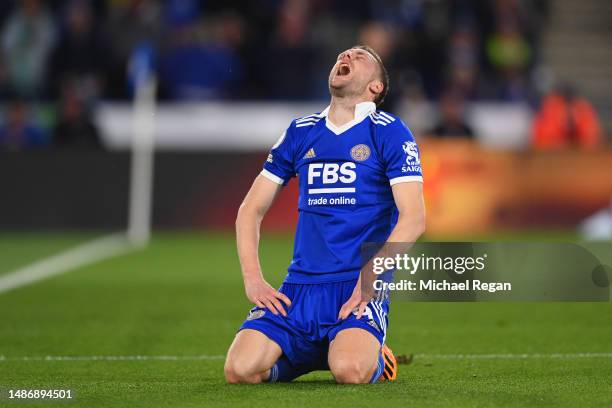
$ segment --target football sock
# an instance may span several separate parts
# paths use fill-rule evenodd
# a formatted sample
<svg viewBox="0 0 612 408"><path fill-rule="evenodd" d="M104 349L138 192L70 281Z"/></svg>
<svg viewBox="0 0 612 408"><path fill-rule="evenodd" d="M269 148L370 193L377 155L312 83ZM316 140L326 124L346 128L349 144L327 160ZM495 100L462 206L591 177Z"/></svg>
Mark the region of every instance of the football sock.
<svg viewBox="0 0 612 408"><path fill-rule="evenodd" d="M292 365L288 358L284 355L282 355L273 366L270 371L270 375L268 381L272 383L277 382L289 382L296 378L309 372L314 370L311 367L302 365L300 366Z"/></svg>
<svg viewBox="0 0 612 408"><path fill-rule="evenodd" d="M384 360L381 352L379 355L377 367L370 381L370 383L376 383L382 374L384 369Z"/></svg>

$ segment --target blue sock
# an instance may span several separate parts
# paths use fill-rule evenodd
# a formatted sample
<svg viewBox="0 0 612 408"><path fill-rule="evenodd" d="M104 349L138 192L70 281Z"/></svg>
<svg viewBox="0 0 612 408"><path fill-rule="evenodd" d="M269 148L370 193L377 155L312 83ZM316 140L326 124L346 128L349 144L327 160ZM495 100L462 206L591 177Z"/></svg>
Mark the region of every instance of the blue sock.
<svg viewBox="0 0 612 408"><path fill-rule="evenodd" d="M298 377L314 370L312 367L303 365L292 365L288 358L284 355L282 355L273 366L270 371L270 375L268 381L272 383L277 382L289 382Z"/></svg>
<svg viewBox="0 0 612 408"><path fill-rule="evenodd" d="M370 381L370 383L376 383L382 374L384 369L384 360L381 352L379 356L377 367Z"/></svg>

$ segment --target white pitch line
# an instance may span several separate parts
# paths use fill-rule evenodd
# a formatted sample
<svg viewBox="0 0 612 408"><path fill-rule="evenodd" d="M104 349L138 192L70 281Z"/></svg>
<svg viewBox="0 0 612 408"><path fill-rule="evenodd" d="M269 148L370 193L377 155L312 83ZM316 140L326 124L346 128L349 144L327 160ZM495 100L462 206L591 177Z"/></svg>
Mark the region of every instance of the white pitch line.
<svg viewBox="0 0 612 408"><path fill-rule="evenodd" d="M222 360L226 357L223 355L186 355L182 356L172 355L154 355L112 356L108 355L86 356L21 356L13 357L0 355L0 363L8 361L31 361L35 362L39 361L43 362L66 361L197 361ZM442 360L456 360L479 359L485 360L496 359L571 359L594 358L612 358L612 352L597 352L593 353L560 353L542 354L538 353L530 354L522 353L524 354L415 354L413 358L427 360L435 359Z"/></svg>
<svg viewBox="0 0 612 408"><path fill-rule="evenodd" d="M223 355L200 355L182 356L164 355L150 356L144 355L122 356L98 355L100 356L26 356L14 357L0 356L0 363L4 361L186 361L209 360L221 360L226 357Z"/></svg>
<svg viewBox="0 0 612 408"><path fill-rule="evenodd" d="M524 353L514 354L510 353L506 354L415 354L414 358L431 359L448 359L452 360L475 359L568 359L591 358L612 358L612 352L608 353L608 352L599 353L595 352L596 353L552 353L548 354L534 353Z"/></svg>
<svg viewBox="0 0 612 408"><path fill-rule="evenodd" d="M37 261L31 264L0 276L0 293L3 293L57 275L109 258L125 253L134 249L129 243L124 234L112 234L94 240L43 259Z"/></svg>

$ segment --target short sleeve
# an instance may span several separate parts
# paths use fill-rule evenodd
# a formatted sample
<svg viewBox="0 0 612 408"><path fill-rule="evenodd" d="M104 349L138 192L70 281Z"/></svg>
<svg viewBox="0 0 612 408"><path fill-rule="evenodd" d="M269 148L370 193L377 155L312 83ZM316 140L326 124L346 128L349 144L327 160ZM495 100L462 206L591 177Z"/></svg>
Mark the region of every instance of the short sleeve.
<svg viewBox="0 0 612 408"><path fill-rule="evenodd" d="M391 127L391 124L383 136L383 147L382 152L385 165L385 171L391 185L406 182L423 182L419 149L411 132L401 120L396 120Z"/></svg>
<svg viewBox="0 0 612 408"><path fill-rule="evenodd" d="M263 168L261 175L278 184L282 185L286 185L289 180L295 176L295 169L293 157L293 149L291 139L292 128L290 126L280 137L271 149Z"/></svg>

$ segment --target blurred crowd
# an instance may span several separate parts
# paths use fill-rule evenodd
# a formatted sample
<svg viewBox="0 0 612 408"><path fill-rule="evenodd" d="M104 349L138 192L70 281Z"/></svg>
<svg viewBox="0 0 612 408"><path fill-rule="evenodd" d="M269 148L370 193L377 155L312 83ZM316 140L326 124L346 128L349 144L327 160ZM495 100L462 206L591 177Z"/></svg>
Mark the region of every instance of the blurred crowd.
<svg viewBox="0 0 612 408"><path fill-rule="evenodd" d="M130 62L135 50L144 45L154 50L154 61L159 74L160 100L324 100L328 98L327 76L338 52L354 44L368 44L382 56L391 74L391 90L384 107L389 110L405 99L440 101L441 113L458 116L462 102L480 100L534 102L538 99L535 73L539 62L541 30L546 24L548 2L544 0L205 0L15 0L0 2L0 103L5 107L1 113L0 145L27 148L52 144L92 146L100 141L91 119L90 110L98 100L129 100L133 95L129 74ZM442 134L459 132L469 136L471 130L462 124L440 124L437 130Z"/></svg>

